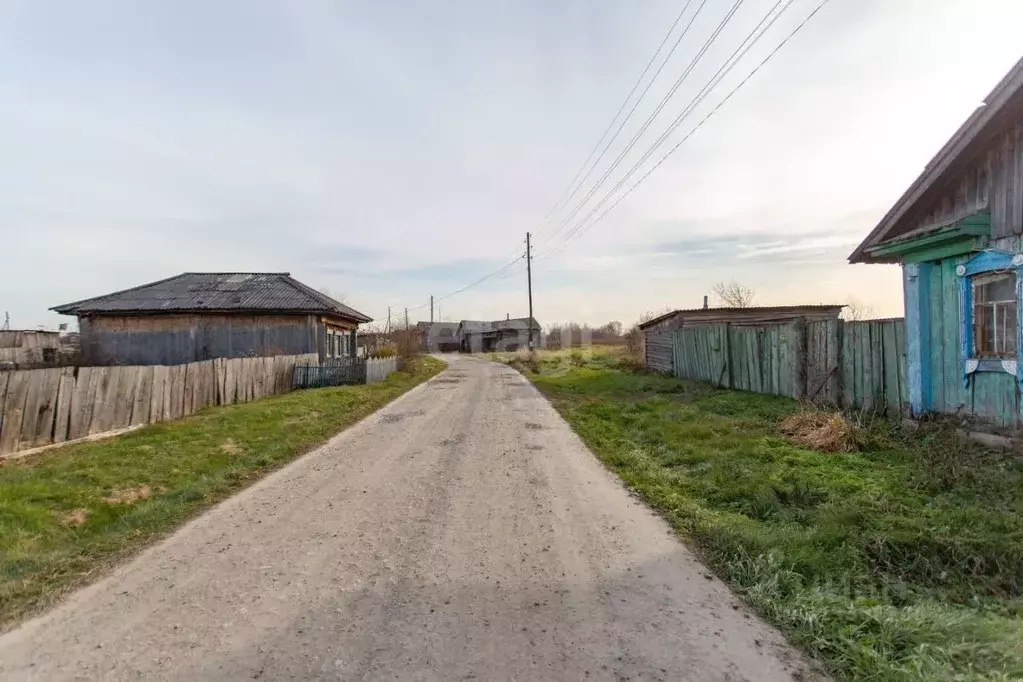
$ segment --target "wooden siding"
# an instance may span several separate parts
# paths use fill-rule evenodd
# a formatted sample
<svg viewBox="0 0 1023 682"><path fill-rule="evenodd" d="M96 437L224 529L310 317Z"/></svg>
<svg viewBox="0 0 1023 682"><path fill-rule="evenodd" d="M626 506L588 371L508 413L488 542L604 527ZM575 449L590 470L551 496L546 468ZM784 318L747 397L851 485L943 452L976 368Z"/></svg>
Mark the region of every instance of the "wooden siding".
<svg viewBox="0 0 1023 682"><path fill-rule="evenodd" d="M44 349L52 349L56 352L60 347L60 335L56 332L51 332L28 330L0 330L0 363L10 363L19 364L40 363L44 361Z"/></svg>
<svg viewBox="0 0 1023 682"><path fill-rule="evenodd" d="M673 373L673 339L670 331L658 331L648 330L644 335L644 348L645 366L651 370Z"/></svg>
<svg viewBox="0 0 1023 682"><path fill-rule="evenodd" d="M291 390L294 365L317 360L315 355L222 359L172 366L133 366L75 367L0 372L0 456L28 449L89 437L155 422L178 419L209 406L239 403Z"/></svg>
<svg viewBox="0 0 1023 682"><path fill-rule="evenodd" d="M722 387L808 399L821 404L899 415L904 412L906 401L904 322L900 319L845 323L839 320L830 320L759 327L740 327L729 325L708 325L681 328L673 333L674 366L677 377L708 381Z"/></svg>
<svg viewBox="0 0 1023 682"><path fill-rule="evenodd" d="M964 385L960 356L959 295L957 285L956 267L970 259L968 254L955 258L950 258L935 262L922 271L928 279L926 291L928 296L927 319L923 329L930 349L922 361L921 381L926 382L922 410L975 417L1002 427L1017 428L1021 423L1020 395L1017 381L1012 375L1002 372L978 371L971 376L968 385ZM1010 237L996 241L996 247L1016 252L1020 246L1018 237Z"/></svg>
<svg viewBox="0 0 1023 682"><path fill-rule="evenodd" d="M117 365L176 364L220 358L320 353L323 327L317 315L244 315L216 314L208 315L101 316L84 318L80 321L82 354L85 362L92 365Z"/></svg>
<svg viewBox="0 0 1023 682"><path fill-rule="evenodd" d="M980 210L987 210L991 213L992 240L1023 234L1023 125L1017 125L994 140L971 168L946 186L939 199L923 205L898 233L904 233L919 229L949 224Z"/></svg>

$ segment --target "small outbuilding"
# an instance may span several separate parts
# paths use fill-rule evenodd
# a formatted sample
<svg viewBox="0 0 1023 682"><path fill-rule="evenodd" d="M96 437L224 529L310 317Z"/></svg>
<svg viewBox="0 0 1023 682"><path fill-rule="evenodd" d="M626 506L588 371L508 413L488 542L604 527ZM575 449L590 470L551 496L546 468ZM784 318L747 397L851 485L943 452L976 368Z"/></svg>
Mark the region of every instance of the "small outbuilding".
<svg viewBox="0 0 1023 682"><path fill-rule="evenodd" d="M82 358L85 363L99 365L167 365L221 358L317 353L321 359L355 355L357 325L371 321L368 316L292 278L289 273L188 273L117 292L52 308L55 312L78 317Z"/></svg>
<svg viewBox="0 0 1023 682"><path fill-rule="evenodd" d="M463 320L459 323L457 336L460 350L464 352L480 352L513 351L523 348L538 347L540 342L540 324L533 318L508 318L504 320L492 321L481 321Z"/></svg>
<svg viewBox="0 0 1023 682"><path fill-rule="evenodd" d="M673 372L673 351L672 332L680 328L704 325L763 326L789 323L801 318L808 322L833 320L838 318L844 305L812 305L732 308L702 308L683 310L675 310L640 324L639 329L643 335L645 364L648 368L665 372Z"/></svg>
<svg viewBox="0 0 1023 682"><path fill-rule="evenodd" d="M1021 421L1020 387L1023 383L1023 327L1019 312L1023 299L1023 60L1019 61L922 171L920 175L848 259L853 263L894 263L902 266L906 329L906 368L911 410L915 416L929 411L972 415L1001 426L1017 428Z"/></svg>
<svg viewBox="0 0 1023 682"><path fill-rule="evenodd" d="M420 351L442 353L449 352L457 352L459 348L458 334L459 322L419 322L416 327L419 338Z"/></svg>

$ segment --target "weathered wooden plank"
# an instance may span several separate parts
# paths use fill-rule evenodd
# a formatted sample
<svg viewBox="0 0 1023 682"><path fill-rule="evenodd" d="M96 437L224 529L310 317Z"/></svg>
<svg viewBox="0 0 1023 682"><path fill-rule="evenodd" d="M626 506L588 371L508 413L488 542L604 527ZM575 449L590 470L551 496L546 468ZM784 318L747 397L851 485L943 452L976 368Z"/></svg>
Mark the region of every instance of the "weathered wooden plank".
<svg viewBox="0 0 1023 682"><path fill-rule="evenodd" d="M0 434L2 434L4 418L4 410L3 410L9 379L13 372L7 371L0 371Z"/></svg>
<svg viewBox="0 0 1023 682"><path fill-rule="evenodd" d="M23 448L22 443L22 422L31 381L30 374L31 370L11 372L8 380L3 408L4 419L0 433L0 454L7 454Z"/></svg>
<svg viewBox="0 0 1023 682"><path fill-rule="evenodd" d="M942 279L941 300L937 305L941 305L941 314L943 329L942 340L943 344L942 363L937 372L943 379L946 410L953 411L958 410L968 402L963 383L959 357L960 351L959 294L955 272L956 260L950 258L941 262Z"/></svg>
<svg viewBox="0 0 1023 682"><path fill-rule="evenodd" d="M856 396L856 375L855 354L856 342L855 325L851 323L844 323L844 342L842 350L842 366L843 390L842 407L849 409L858 408Z"/></svg>
<svg viewBox="0 0 1023 682"><path fill-rule="evenodd" d="M120 369L116 387L115 405L112 428L117 429L123 429L129 427L132 422L132 413L135 401L135 393L138 375L144 368L140 366L125 366Z"/></svg>
<svg viewBox="0 0 1023 682"><path fill-rule="evenodd" d="M88 426L91 419L92 403L92 377L96 368L89 367L78 368L70 406L67 439L71 441L88 435Z"/></svg>
<svg viewBox="0 0 1023 682"><path fill-rule="evenodd" d="M185 416L195 413L194 401L196 386L199 380L197 376L198 363L187 363L178 366L180 374L182 378L181 401L181 416Z"/></svg>
<svg viewBox="0 0 1023 682"><path fill-rule="evenodd" d="M94 402L92 410L92 416L88 428L88 435L93 435L112 430L116 399L116 387L121 367L113 366L93 368L96 370L93 379L95 391L93 395Z"/></svg>
<svg viewBox="0 0 1023 682"><path fill-rule="evenodd" d="M137 426L149 423L153 389L153 366L138 366L134 375L133 397L129 422L129 426Z"/></svg>
<svg viewBox="0 0 1023 682"><path fill-rule="evenodd" d="M53 442L58 443L65 442L68 438L68 434L70 426L71 404L76 384L75 367L62 367L58 382L58 392L56 409L54 419Z"/></svg>
<svg viewBox="0 0 1023 682"><path fill-rule="evenodd" d="M896 326L895 321L881 323L881 331L882 365L884 380L884 390L885 410L890 415L898 415L901 410L901 400L899 395L898 362L897 356L898 352L896 337Z"/></svg>
<svg viewBox="0 0 1023 682"><path fill-rule="evenodd" d="M858 354L861 362L862 390L861 398L863 409L869 412L875 411L877 407L876 403L877 387L875 381L873 357L873 341L872 337L873 323L869 322L865 322L857 324L860 345Z"/></svg>
<svg viewBox="0 0 1023 682"><path fill-rule="evenodd" d="M167 366L151 366L152 374L152 379L151 398L149 414L149 422L152 423L166 421L166 416L165 411L167 408L165 397L167 388L166 386Z"/></svg>
<svg viewBox="0 0 1023 682"><path fill-rule="evenodd" d="M35 412L29 416L33 416L35 424L32 436L32 442L34 447L52 444L54 442L55 422L58 404L61 374L62 370L58 368L39 370L42 374L39 383L39 398Z"/></svg>
<svg viewBox="0 0 1023 682"><path fill-rule="evenodd" d="M930 347L929 356L922 359L926 363L930 366L931 391L931 410L942 412L946 410L945 383L943 374L945 345L944 324L944 316L941 309L943 292L943 275L941 266L929 267L930 275L929 298L931 312L929 321L930 331ZM958 347L952 350L958 355Z"/></svg>

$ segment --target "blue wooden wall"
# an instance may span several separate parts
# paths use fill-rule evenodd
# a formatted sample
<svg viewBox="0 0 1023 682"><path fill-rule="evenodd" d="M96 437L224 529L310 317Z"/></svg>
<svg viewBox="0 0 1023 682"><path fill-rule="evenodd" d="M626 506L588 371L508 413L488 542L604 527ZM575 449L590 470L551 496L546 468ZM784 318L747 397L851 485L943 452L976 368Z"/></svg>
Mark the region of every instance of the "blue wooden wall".
<svg viewBox="0 0 1023 682"><path fill-rule="evenodd" d="M926 330L929 352L922 358L924 365L922 379L929 390L929 400L924 401L923 410L981 417L1002 426L1013 427L1020 422L1020 402L1016 379L1008 373L980 371L973 374L968 385L964 386L960 355L959 295L957 286L956 267L967 262L972 254L926 264L927 291Z"/></svg>

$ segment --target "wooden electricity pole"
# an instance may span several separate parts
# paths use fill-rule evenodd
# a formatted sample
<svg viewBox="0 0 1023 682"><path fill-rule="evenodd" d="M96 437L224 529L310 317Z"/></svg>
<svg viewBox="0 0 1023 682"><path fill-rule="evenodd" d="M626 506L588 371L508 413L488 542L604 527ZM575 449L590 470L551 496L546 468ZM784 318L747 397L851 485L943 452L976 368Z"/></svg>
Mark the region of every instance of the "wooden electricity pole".
<svg viewBox="0 0 1023 682"><path fill-rule="evenodd" d="M432 294L430 297L430 319L431 325L434 321L434 297Z"/></svg>
<svg viewBox="0 0 1023 682"><path fill-rule="evenodd" d="M527 231L526 238L527 279L529 309L528 314L527 326L528 332L528 347L531 351L533 347L532 325L533 321L533 303L531 279L531 235Z"/></svg>

